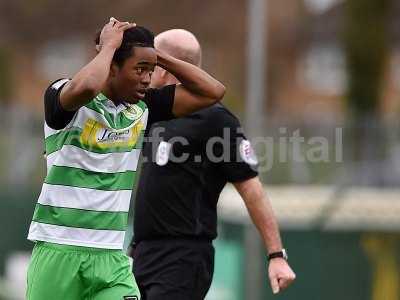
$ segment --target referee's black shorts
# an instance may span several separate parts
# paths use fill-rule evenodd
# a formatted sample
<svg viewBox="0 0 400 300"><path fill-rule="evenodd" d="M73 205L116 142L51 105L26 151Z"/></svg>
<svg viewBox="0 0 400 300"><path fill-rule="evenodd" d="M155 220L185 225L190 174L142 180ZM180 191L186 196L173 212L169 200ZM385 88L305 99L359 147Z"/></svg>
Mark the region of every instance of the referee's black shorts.
<svg viewBox="0 0 400 300"><path fill-rule="evenodd" d="M136 245L133 254L133 271L142 296L142 300L201 300L205 298L211 284L214 268L214 248L211 241L207 240L165 239L160 240L142 241Z"/></svg>

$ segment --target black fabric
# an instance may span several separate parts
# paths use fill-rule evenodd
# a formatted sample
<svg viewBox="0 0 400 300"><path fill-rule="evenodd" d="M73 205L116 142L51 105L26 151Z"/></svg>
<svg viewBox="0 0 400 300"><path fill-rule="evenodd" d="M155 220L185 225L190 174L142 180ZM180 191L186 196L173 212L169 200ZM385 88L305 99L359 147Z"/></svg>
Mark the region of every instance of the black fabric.
<svg viewBox="0 0 400 300"><path fill-rule="evenodd" d="M133 254L134 262L133 271L140 290L141 294L143 300L203 300L211 285L214 267L214 249L211 242L206 242L187 240L156 240L154 241L144 241L138 244L135 249Z"/></svg>
<svg viewBox="0 0 400 300"><path fill-rule="evenodd" d="M175 92L176 85L170 85L159 89L149 89L146 93L145 99L143 100L146 104L149 110L149 116L147 126L149 129L153 123L161 121L175 118L172 111L174 102Z"/></svg>
<svg viewBox="0 0 400 300"><path fill-rule="evenodd" d="M67 111L63 109L60 103L60 93L62 89L69 80L64 79L59 79L54 82L46 89L44 97L45 119L47 125L51 128L56 130L63 129L73 118L76 112L74 111ZM60 82L63 80L63 83Z"/></svg>
<svg viewBox="0 0 400 300"><path fill-rule="evenodd" d="M156 123L150 131L149 141L144 144L143 155L143 162L134 207L134 242L170 237L213 239L217 237L217 203L220 193L227 182L243 181L258 175L257 171L251 166L241 160L238 154L238 146L245 137L241 130L239 121L223 105L217 104L184 118L180 118L165 122ZM190 154L185 162L174 162L170 160L166 165L162 166L155 163L155 156L159 142L156 138L156 131L165 130L160 136L165 141L171 141L171 138L182 137L187 138L189 145L173 143L170 156L181 158L184 153ZM213 161L206 155L207 143L210 138L223 138L224 130L229 132L228 145L226 151L231 157L231 161ZM212 149L214 154L219 157L223 152L221 144L216 143Z"/></svg>

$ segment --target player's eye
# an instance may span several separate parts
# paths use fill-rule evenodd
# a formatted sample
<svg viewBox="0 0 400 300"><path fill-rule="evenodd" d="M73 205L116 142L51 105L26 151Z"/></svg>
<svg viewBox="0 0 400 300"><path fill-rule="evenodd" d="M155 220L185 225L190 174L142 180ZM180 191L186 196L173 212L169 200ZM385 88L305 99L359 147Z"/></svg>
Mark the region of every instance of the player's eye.
<svg viewBox="0 0 400 300"><path fill-rule="evenodd" d="M142 67L136 67L135 70L138 75L140 75L144 72L144 68Z"/></svg>

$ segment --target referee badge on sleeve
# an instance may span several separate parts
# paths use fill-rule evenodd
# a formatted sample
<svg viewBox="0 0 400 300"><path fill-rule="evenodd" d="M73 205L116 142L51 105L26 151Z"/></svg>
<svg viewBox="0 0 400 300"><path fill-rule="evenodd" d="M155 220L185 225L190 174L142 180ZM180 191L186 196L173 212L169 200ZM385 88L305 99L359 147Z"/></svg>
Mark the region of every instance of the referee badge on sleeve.
<svg viewBox="0 0 400 300"><path fill-rule="evenodd" d="M251 145L250 141L246 140L242 140L239 147L240 156L243 161L252 166L259 164L254 150Z"/></svg>
<svg viewBox="0 0 400 300"><path fill-rule="evenodd" d="M163 141L162 140L157 149L156 156L156 164L160 166L163 166L167 164L169 159L169 155L171 148L172 145L170 143Z"/></svg>

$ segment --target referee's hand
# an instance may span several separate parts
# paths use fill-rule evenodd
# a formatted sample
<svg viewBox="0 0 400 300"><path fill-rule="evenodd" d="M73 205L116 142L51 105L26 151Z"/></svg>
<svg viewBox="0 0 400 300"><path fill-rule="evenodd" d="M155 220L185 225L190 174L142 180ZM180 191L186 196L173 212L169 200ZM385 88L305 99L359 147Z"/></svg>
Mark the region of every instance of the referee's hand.
<svg viewBox="0 0 400 300"><path fill-rule="evenodd" d="M268 270L271 287L274 294L276 294L285 289L295 280L296 276L285 259L281 258L275 258L270 260L269 264L269 268Z"/></svg>

